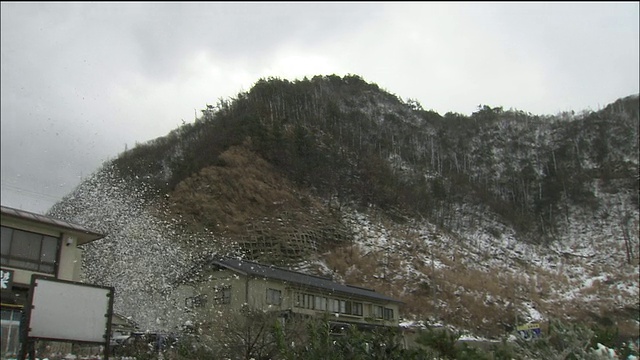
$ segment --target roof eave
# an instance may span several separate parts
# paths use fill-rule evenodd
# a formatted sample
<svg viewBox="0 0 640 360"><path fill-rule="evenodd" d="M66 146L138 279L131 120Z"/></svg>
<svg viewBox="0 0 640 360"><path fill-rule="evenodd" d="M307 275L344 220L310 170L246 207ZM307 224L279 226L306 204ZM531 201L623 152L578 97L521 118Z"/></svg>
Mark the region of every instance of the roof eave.
<svg viewBox="0 0 640 360"><path fill-rule="evenodd" d="M2 206L2 217L5 218L13 219L19 223L30 224L36 224L53 229L78 237L78 245L82 245L94 241L104 238L106 235L91 231L85 228L84 226L64 221L39 214L33 213L23 210ZM68 223L70 225L64 225Z"/></svg>

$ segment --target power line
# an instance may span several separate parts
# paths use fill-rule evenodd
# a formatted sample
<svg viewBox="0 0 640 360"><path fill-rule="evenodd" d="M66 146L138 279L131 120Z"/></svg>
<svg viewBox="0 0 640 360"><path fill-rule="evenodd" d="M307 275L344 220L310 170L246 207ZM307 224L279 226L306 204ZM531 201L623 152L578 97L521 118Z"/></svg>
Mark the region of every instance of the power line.
<svg viewBox="0 0 640 360"><path fill-rule="evenodd" d="M3 183L0 184L0 185L10 191L16 193L29 196L33 198L37 198L47 200L59 201L63 199L62 198L30 190L25 189L17 186Z"/></svg>

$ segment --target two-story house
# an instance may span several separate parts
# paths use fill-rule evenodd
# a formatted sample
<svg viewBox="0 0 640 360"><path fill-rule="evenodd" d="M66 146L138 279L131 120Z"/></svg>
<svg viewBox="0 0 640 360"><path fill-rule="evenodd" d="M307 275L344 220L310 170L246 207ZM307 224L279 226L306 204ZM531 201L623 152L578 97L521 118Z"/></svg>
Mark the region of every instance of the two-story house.
<svg viewBox="0 0 640 360"><path fill-rule="evenodd" d="M402 302L393 298L370 289L338 283L328 278L310 275L277 267L244 260L222 257L211 257L203 268L198 270L198 280L192 281L185 304L195 310L202 317L229 310L236 311L245 306L252 309L279 313L284 319L292 316L311 317L329 316L336 327L354 325L362 329L380 326L388 326L397 327L399 323L399 307Z"/></svg>
<svg viewBox="0 0 640 360"><path fill-rule="evenodd" d="M1 250L0 255L1 287L0 291L1 329L0 353L2 357L15 356L19 347L19 331L24 307L27 301L32 274L49 276L68 281L80 281L82 253L78 246L103 238L103 235L79 225L30 212L1 206Z"/></svg>

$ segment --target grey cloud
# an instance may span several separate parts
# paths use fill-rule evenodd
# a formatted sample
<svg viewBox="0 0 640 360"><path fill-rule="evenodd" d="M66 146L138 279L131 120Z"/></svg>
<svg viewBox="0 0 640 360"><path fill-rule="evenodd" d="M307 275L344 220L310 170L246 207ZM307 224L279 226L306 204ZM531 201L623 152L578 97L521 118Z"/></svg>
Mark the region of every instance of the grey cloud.
<svg viewBox="0 0 640 360"><path fill-rule="evenodd" d="M127 3L103 4L62 3L50 5L10 8L16 19L21 18L34 9L37 15L21 25L14 21L11 27L19 28L25 42L33 42L39 40L59 44L61 51L67 43L72 46L71 52L61 55L65 58L89 58L107 68L113 67L101 60L115 61L121 66L132 68L151 78L169 79L179 71L180 65L189 54L198 50L206 50L217 56L240 61L270 56L273 51L284 44L292 43L303 46L317 46L330 41L339 41L341 35L373 21L383 13L382 7L365 4L227 3L177 3L131 4ZM45 55L42 50L34 49L38 55Z"/></svg>
<svg viewBox="0 0 640 360"><path fill-rule="evenodd" d="M508 4L464 3L233 3L22 3L4 2L0 4L2 49L1 80L2 169L3 183L17 182L36 192L54 194L72 189L82 175L96 170L107 157L114 157L128 145L162 135L182 119L193 120L194 106L204 106L205 101L215 102L219 96L234 96L245 84L227 84L275 68L289 57L303 59L306 53L324 59L335 69L353 72L404 98L411 97L438 111L471 111L480 103L518 108L538 113L543 109L578 110L638 92L638 3L567 4L535 3ZM193 98L202 99L203 103L193 106Z"/></svg>

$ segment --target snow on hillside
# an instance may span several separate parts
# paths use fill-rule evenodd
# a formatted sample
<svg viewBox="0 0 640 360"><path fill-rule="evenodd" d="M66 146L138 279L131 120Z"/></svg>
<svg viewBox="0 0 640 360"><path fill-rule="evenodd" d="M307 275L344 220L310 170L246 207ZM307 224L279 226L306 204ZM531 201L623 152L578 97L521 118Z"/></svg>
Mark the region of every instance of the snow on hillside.
<svg viewBox="0 0 640 360"><path fill-rule="evenodd" d="M519 314L522 320L536 322L548 320L552 315L547 310L573 302L583 304L586 308L615 310L620 308L637 306L640 274L638 264L627 265L624 250L620 245L621 239L620 228L600 219L590 222L573 221L561 239L550 247L525 243L517 240L514 231L494 220L487 211L466 206L457 210L461 218L480 219L454 233L439 232L437 227L427 222L416 222L403 226L394 225L386 226L375 216L353 211L345 215L344 222L350 225L355 235L357 245L363 254L383 250L396 255L401 259L402 268L396 276L403 279L412 279L412 285L429 280L429 275L416 269L415 262L405 259L418 259L422 265L440 270L445 269L451 261L463 264L465 268L517 279L519 288L513 290L518 302ZM537 298L538 304L529 296L534 291L542 292L545 286L552 286L544 295ZM421 243L420 252L409 246L417 235ZM631 212L634 219L638 219L638 210L627 206L624 210ZM487 294L477 293L478 301L486 301ZM409 293L412 289L405 289L403 293ZM511 299L501 299L507 303Z"/></svg>
<svg viewBox="0 0 640 360"><path fill-rule="evenodd" d="M393 270L380 265L372 276L378 279L389 276L408 285L401 294L409 294L418 284L431 282L427 269L446 271L455 265L462 269L496 275L496 280L507 287L514 284L513 293L502 297L476 290L472 294L478 302L503 304L505 308L511 304L514 296L521 321L544 321L570 303L576 301L595 310L604 306L613 309L638 305L638 264L627 265L621 241L623 228L600 215L588 222L585 214L572 214L559 241L550 247L525 243L517 239L514 231L500 222L487 210L466 205L458 208L455 215L461 220L457 231L445 232L427 221L411 221L407 224L397 225L372 212L345 211L343 222L353 230L355 243L363 254L383 251L398 259L400 265ZM180 219L172 219L159 200L150 200L149 189L123 181L113 174L113 169L106 167L85 182L63 202L53 208L50 215L79 223L107 234L106 238L86 246L83 267L88 282L116 287L115 311L137 321L142 330L174 330L185 321L180 300L172 294L176 281L206 249L211 250L221 240L202 234L190 234L180 226ZM632 220L630 226L637 228L638 208L615 202L613 196L605 208L613 212L628 212ZM637 245L637 231L629 231L632 237ZM445 308L451 304L441 301L438 306ZM470 292L462 287L455 292ZM403 314L410 319L412 314Z"/></svg>

